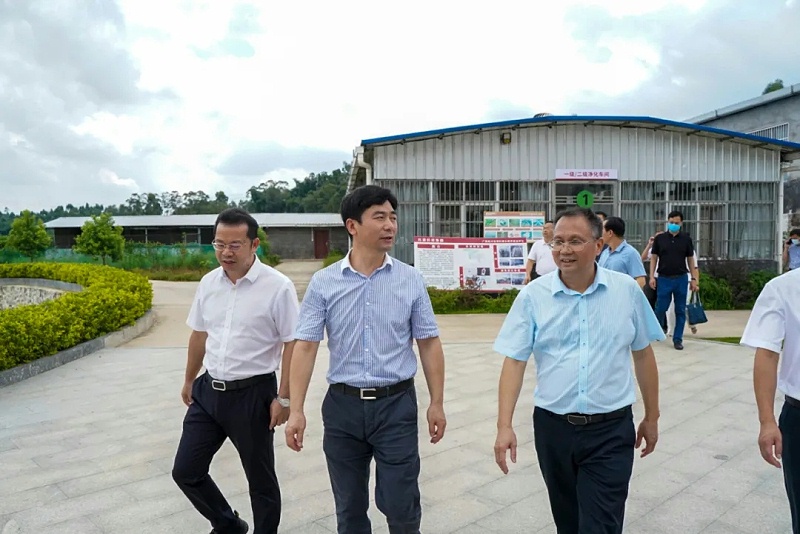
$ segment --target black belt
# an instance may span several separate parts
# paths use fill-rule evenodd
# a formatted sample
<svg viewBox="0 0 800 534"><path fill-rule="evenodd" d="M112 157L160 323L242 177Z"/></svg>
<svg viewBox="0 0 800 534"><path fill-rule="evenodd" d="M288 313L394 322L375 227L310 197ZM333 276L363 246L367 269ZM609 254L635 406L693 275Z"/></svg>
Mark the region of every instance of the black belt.
<svg viewBox="0 0 800 534"><path fill-rule="evenodd" d="M785 395L785 402L790 405L797 408L800 408L800 400L797 399L787 395Z"/></svg>
<svg viewBox="0 0 800 534"><path fill-rule="evenodd" d="M630 413L630 406L625 407L611 412L600 414L580 414L576 413L566 414L557 414L548 410L543 410L547 413L553 416L567 421L573 425L580 426L621 418Z"/></svg>
<svg viewBox="0 0 800 534"><path fill-rule="evenodd" d="M258 375L243 379L231 381L226 381L214 379L210 374L206 373L205 375L210 383L212 388L217 391L229 391L241 389L248 387L270 380L275 380L276 377L274 372L268 374Z"/></svg>
<svg viewBox="0 0 800 534"><path fill-rule="evenodd" d="M365 400L375 400L397 394L405 391L412 387L414 383L413 377L406 380L389 386L366 388L360 388L341 383L330 384L330 390L338 392Z"/></svg>

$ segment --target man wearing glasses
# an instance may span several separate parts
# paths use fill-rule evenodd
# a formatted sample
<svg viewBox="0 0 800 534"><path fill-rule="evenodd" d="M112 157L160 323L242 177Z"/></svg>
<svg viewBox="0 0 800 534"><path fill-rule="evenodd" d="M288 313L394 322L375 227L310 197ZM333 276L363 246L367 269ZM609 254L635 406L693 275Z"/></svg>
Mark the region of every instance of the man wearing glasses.
<svg viewBox="0 0 800 534"><path fill-rule="evenodd" d="M295 288L290 279L276 270L261 263L256 255L259 244L257 221L244 210L233 208L224 211L217 217L213 244L220 267L205 275L199 285L187 322L192 331L188 346L188 358L181 396L188 409L183 422L183 430L172 473L174 480L196 508L212 525L212 533L245 534L250 527L231 507L209 475L210 461L228 437L239 453L248 482L256 534L278 533L281 510L281 495L275 471L273 441L275 427L284 423L288 418L289 372L299 305ZM282 371L279 385L275 374L280 366ZM206 371L198 377L202 365Z"/></svg>
<svg viewBox="0 0 800 534"><path fill-rule="evenodd" d="M641 456L647 456L654 450L658 437L658 370L650 342L665 338L653 312L638 284L628 275L596 267L595 258L603 246L601 220L590 210L575 208L558 214L551 248L558 270L539 278L524 287L515 300L496 339L494 349L506 357L501 371L495 460L503 472L508 473L507 452L516 463L517 441L512 422L528 359L532 353L536 363L537 385L534 396L533 428L538 461L548 492L552 514L559 534L598 533L621 533L635 449L645 443ZM631 355L644 406L644 416L636 431L631 406L636 400Z"/></svg>

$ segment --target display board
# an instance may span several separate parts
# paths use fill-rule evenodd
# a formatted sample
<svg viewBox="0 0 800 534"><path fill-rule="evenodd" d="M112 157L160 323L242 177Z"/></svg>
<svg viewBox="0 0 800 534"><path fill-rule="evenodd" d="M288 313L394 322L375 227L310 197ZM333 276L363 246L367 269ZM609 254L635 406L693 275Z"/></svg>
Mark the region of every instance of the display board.
<svg viewBox="0 0 800 534"><path fill-rule="evenodd" d="M494 239L484 238L414 237L414 265L422 274L428 286L443 289L469 288L484 291L502 291L514 288L521 289L524 284L527 247L525 238Z"/></svg>
<svg viewBox="0 0 800 534"><path fill-rule="evenodd" d="M484 238L523 238L529 241L542 239L542 232L545 220L545 212L522 211L518 212L502 211L500 212L484 212Z"/></svg>

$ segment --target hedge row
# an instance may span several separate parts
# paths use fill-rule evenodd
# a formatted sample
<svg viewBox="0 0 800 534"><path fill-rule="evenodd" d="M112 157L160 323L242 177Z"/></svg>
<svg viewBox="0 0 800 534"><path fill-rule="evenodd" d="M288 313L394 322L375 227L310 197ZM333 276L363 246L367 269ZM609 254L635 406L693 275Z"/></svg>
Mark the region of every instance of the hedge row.
<svg viewBox="0 0 800 534"><path fill-rule="evenodd" d="M35 305L22 306L0 311L0 371L44 357L131 325L152 307L152 288L146 277L107 266L79 264L31 263L26 264L0 264L0 278L50 279L78 284L84 287L83 291L65 293L58 298Z"/></svg>

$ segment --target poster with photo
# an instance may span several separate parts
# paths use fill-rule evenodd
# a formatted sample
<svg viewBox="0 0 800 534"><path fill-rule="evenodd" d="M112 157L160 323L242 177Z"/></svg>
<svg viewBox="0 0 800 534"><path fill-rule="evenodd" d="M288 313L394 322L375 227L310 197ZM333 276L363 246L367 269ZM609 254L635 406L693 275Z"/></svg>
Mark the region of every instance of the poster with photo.
<svg viewBox="0 0 800 534"><path fill-rule="evenodd" d="M484 212L484 238L522 238L529 242L542 239L542 232L545 220L545 212Z"/></svg>
<svg viewBox="0 0 800 534"><path fill-rule="evenodd" d="M465 238L425 237L419 236L414 238L414 265L422 274L428 286L444 289L468 288L484 291L503 291L513 288L520 289L524 285L527 244L525 238Z"/></svg>

